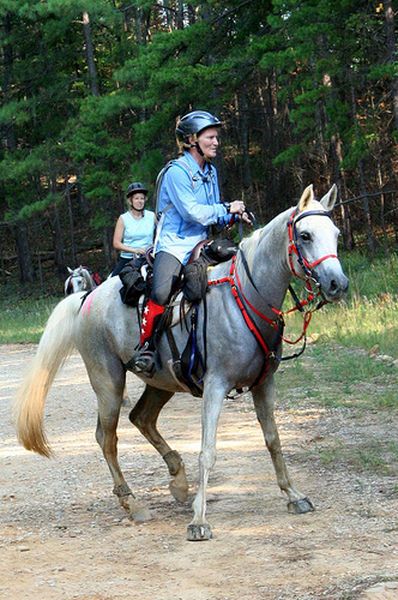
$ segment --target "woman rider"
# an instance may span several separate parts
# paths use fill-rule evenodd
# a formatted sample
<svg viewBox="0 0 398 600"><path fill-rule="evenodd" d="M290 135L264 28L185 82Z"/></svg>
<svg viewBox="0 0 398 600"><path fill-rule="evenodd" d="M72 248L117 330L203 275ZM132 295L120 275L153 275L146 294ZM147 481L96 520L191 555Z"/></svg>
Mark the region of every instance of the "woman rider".
<svg viewBox="0 0 398 600"><path fill-rule="evenodd" d="M163 215L159 224L155 249L152 290L143 315L139 349L133 357L133 371L149 376L153 374L155 363L153 336L155 326L163 313L181 276L183 267L188 261L193 248L208 237L209 226L214 225L225 227L238 218L251 223L245 212L245 204L241 201L234 201L230 203L221 203L216 168L210 163L216 156L219 143L218 136L222 123L217 117L205 111L197 110L185 115L177 122L176 137L181 156L168 165L161 181L158 198L158 209Z"/></svg>
<svg viewBox="0 0 398 600"><path fill-rule="evenodd" d="M140 182L133 182L128 187L126 193L127 212L119 216L115 227L113 239L113 247L121 253L118 261L112 272L112 276L118 275L126 264L134 258L144 255L153 242L153 237L155 220L155 216L153 212L145 209L145 204L148 192L147 188Z"/></svg>

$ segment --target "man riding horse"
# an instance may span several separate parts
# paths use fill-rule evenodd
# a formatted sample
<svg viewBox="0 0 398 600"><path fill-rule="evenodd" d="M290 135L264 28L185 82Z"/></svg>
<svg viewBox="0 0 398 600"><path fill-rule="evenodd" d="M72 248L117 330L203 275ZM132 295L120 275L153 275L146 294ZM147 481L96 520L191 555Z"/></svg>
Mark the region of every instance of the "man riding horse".
<svg viewBox="0 0 398 600"><path fill-rule="evenodd" d="M158 194L158 210L161 214L155 242L152 291L144 309L139 349L132 359L134 372L150 376L154 373L155 357L155 337L154 332L187 263L194 247L208 237L209 226L214 225L223 228L240 219L251 224L244 202L237 200L227 204L221 202L216 168L210 163L216 156L219 143L218 134L222 123L217 117L205 111L197 110L184 115L178 122L175 133L181 156L167 165L163 171Z"/></svg>

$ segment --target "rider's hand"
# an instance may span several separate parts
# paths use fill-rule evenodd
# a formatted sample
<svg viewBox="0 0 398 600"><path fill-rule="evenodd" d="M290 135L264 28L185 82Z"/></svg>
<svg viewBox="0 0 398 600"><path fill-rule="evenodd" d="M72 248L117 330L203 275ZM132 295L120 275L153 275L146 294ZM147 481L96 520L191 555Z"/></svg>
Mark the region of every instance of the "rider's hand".
<svg viewBox="0 0 398 600"><path fill-rule="evenodd" d="M229 213L232 214L237 214L241 216L243 215L246 209L245 206L244 202L240 201L233 201L229 206Z"/></svg>
<svg viewBox="0 0 398 600"><path fill-rule="evenodd" d="M240 220L246 223L251 226L253 226L253 222L251 218L249 213L245 211L246 212L242 212L244 213L240 215Z"/></svg>

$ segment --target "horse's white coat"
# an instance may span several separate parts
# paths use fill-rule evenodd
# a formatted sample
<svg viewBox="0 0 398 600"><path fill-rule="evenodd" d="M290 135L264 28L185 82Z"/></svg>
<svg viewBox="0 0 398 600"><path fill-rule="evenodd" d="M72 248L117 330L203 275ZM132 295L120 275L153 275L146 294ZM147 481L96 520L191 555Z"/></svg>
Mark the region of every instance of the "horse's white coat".
<svg viewBox="0 0 398 600"><path fill-rule="evenodd" d="M120 502L131 512L136 520L148 517L148 512L136 502L118 465L116 429L125 381L124 364L131 358L140 335L135 310L122 304L119 296L120 280L115 277L103 283L95 292L88 310L79 310L82 294L74 294L62 301L55 309L48 322L30 371L19 392L16 407L19 438L26 448L48 455L50 451L43 429L43 412L46 395L56 373L67 353L74 345L81 353L98 400L99 409L96 436L109 466ZM204 382L202 418L202 447L199 460L199 487L193 504L194 516L188 528L188 540L202 540L211 538L211 530L206 520L206 489L210 472L215 463L217 426L224 398L234 388L253 385L263 367L263 353L244 321L227 284L211 288L207 296L208 324L207 352L208 367ZM271 318L273 314L269 305L280 309L292 275L287 260L287 222L294 209L288 209L241 243L257 289L253 288L238 255L237 268L245 295L254 306ZM188 486L181 457L170 447L157 430L156 423L161 409L176 391L182 391L167 367L171 354L164 335L158 347L163 367L147 383L144 393L132 411L130 419L163 457L172 476L170 490L177 499L185 499ZM273 373L278 366L276 361L263 384L255 386L252 390L255 409L273 462L279 487L287 495L289 511L306 512L313 509L311 502L293 486L287 471L273 414L275 390ZM337 229L329 218L311 214L297 222L297 230L303 253L311 261L330 254L337 254ZM346 290L348 283L337 258L331 258L320 263L313 271L327 300L338 300ZM304 192L297 207L300 212L312 210L331 210L336 200L336 188L332 188L319 204L314 198L311 185ZM257 325L269 348L275 344L275 331L265 322L254 316ZM211 278L216 279L228 274L230 262L216 266L211 273ZM174 336L181 351L186 343L186 331L176 326ZM204 313L199 310L199 344L203 344L201 334ZM295 270L300 273L300 265L295 263Z"/></svg>

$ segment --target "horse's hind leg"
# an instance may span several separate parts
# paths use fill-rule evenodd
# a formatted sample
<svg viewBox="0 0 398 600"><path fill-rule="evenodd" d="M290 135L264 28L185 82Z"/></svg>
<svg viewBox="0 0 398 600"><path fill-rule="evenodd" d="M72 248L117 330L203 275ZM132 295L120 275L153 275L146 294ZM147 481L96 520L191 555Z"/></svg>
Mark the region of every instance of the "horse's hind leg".
<svg viewBox="0 0 398 600"><path fill-rule="evenodd" d="M280 488L288 497L288 511L296 514L309 512L315 509L310 499L293 487L287 469L283 455L279 436L274 416L274 407L275 389L273 376L269 376L264 384L252 390L256 413L262 429L266 445L270 453L273 464L276 474L278 484Z"/></svg>
<svg viewBox="0 0 398 600"><path fill-rule="evenodd" d="M172 478L169 484L169 488L171 493L175 499L181 502L185 502L188 494L188 484L185 472L184 464L181 457L177 451L171 449L159 432L157 428L157 421L159 414L163 407L175 393L157 389L147 385L142 395L130 413L129 417L131 421L154 447L159 452L166 463L170 474Z"/></svg>
<svg viewBox="0 0 398 600"><path fill-rule="evenodd" d="M151 518L150 512L142 503L138 502L128 485L119 466L117 451L117 427L125 382L125 372L121 363L116 357L107 357L106 361L88 369L91 383L98 399L98 413L96 433L96 439L101 448L111 473L114 483L113 493L117 496L122 507L128 511L130 518L137 522L147 521Z"/></svg>

